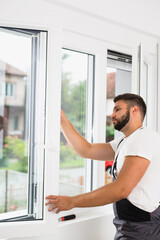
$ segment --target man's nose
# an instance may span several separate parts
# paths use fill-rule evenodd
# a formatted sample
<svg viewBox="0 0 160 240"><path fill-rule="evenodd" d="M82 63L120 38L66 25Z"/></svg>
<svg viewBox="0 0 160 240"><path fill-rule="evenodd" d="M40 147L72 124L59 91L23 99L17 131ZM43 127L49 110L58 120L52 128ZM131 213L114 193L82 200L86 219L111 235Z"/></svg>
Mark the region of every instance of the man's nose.
<svg viewBox="0 0 160 240"><path fill-rule="evenodd" d="M115 116L115 114L113 112L111 115L112 120Z"/></svg>

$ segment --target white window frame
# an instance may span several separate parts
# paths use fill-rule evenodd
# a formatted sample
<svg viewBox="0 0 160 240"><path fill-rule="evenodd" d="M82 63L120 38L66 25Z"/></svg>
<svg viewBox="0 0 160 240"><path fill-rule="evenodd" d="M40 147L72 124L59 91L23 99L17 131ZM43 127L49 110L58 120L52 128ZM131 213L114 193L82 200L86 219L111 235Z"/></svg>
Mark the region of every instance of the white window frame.
<svg viewBox="0 0 160 240"><path fill-rule="evenodd" d="M159 95L158 93L160 93L160 67L157 69L157 128L157 129L160 134L160 94ZM160 64L160 40L157 44L157 66L159 66Z"/></svg>
<svg viewBox="0 0 160 240"><path fill-rule="evenodd" d="M158 53L156 47L154 50L150 50L148 45L141 43L139 46L139 94L142 96L146 103L147 107L147 111L146 116L144 120L144 124L143 125L151 128L156 131L158 131L158 80L158 74L157 67L158 62L157 57L158 59ZM146 66L147 71L145 74L145 67ZM149 117L152 116L152 118Z"/></svg>
<svg viewBox="0 0 160 240"><path fill-rule="evenodd" d="M25 119L30 122L29 126L27 130L28 140L28 175L27 173L28 181L27 197L28 196L27 206L28 204L27 211L17 211L17 217L15 210L12 217L12 212L7 213L3 213L1 216L2 221L10 222L11 221L34 220L43 218L42 198L43 194L43 180L44 176L43 172L44 152L44 148L38 147L44 142L45 128L45 114L44 110L45 104L46 73L46 57L47 41L46 43L47 33L45 32L25 29L15 28L5 28L1 27L2 31L5 31L17 35L24 37L29 37L32 43L31 48L32 48L31 63L31 76L28 82L27 86L28 90L27 92L29 96L27 97L26 104L27 113L28 117ZM8 83L9 85L9 93L10 91L10 87L12 83ZM40 106L44 106L43 108ZM38 130L41 129L41 131Z"/></svg>
<svg viewBox="0 0 160 240"><path fill-rule="evenodd" d="M93 131L93 142L104 142L105 138L104 139L105 127L104 122L105 116L106 115L102 113L103 111L99 112L99 102L104 96L105 92L104 91L105 87L98 83L103 81L105 85L105 78L104 80L105 75L101 74L103 70L104 73L105 67L101 65L100 66L99 60L102 64L101 58L103 58L104 65L105 65L106 61L104 58L106 52L103 52L103 47L99 46L98 41L89 39L77 34L77 35L64 30L63 33L63 40L62 44L63 48L76 50L77 51L82 52L96 56L95 57L95 75L94 98L94 110L93 108L94 115L93 117L94 121L93 126L93 130L89 130L90 132ZM92 185L92 190L103 185L104 181L104 180L102 175L98 173L98 179L96 171L97 172L100 165L104 165L104 163L103 162L99 162L97 166L93 162L93 169L94 167L92 174L91 171L92 165L91 160L86 160L87 162L87 173L86 175L88 176L86 180L86 190L89 191L91 190L91 175L94 175ZM101 126L101 130L100 128L97 135L96 126L97 125ZM91 40L94 44L94 47L91 46ZM105 105L101 107L105 109L105 106ZM98 70L99 67L101 70ZM102 115L103 114L102 118L100 115ZM100 139L102 140L98 140L98 138ZM101 94L98 93L101 92ZM90 140L92 139L87 139Z"/></svg>
<svg viewBox="0 0 160 240"><path fill-rule="evenodd" d="M89 53L95 56L95 72L94 95L94 106L93 113L94 111L93 117L94 121L93 122L93 143L100 143L105 142L106 114L105 116L106 106L106 101L105 103L106 95L106 77L107 55L107 44L102 42L100 43L98 40L89 38L66 30L64 30L62 40L63 38L62 45L63 48L72 49L82 52ZM91 164L92 159L88 161L87 172L88 179L86 181L86 186L87 191L93 190L105 185L105 161L95 161ZM112 205L107 205L101 207L78 209L68 211L62 214L68 214L75 213L83 215L84 219L89 215L93 215L99 213L100 215L105 213L106 214L111 214L112 210ZM91 184L91 176L92 178L92 187Z"/></svg>

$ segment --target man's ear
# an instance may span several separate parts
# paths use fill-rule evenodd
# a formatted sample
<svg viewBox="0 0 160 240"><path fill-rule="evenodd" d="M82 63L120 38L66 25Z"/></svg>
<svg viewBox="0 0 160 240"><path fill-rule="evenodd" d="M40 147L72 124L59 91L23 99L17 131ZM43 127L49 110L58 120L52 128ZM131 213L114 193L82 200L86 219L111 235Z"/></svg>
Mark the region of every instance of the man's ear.
<svg viewBox="0 0 160 240"><path fill-rule="evenodd" d="M134 112L132 113L138 113L140 111L138 106L134 106L132 111Z"/></svg>

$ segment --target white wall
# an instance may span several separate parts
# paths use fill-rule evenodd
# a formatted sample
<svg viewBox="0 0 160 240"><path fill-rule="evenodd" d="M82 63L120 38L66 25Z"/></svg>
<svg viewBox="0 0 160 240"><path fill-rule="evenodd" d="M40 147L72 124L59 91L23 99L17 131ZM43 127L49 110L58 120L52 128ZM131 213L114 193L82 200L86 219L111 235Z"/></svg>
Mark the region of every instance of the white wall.
<svg viewBox="0 0 160 240"><path fill-rule="evenodd" d="M73 10L77 12L85 13L87 15L101 19L104 21L108 22L121 24L123 27L127 27L131 29L135 29L158 36L160 35L160 30L158 27L158 22L160 22L160 18L159 14L160 4L159 0L130 0L131 1L125 0L96 0L95 1L89 0L80 0L82 1L74 0L44 0L47 2Z"/></svg>
<svg viewBox="0 0 160 240"><path fill-rule="evenodd" d="M62 46L85 51L96 55L96 97L95 116L98 116L95 121L95 134L97 141L104 141L105 100L106 78L106 57L107 49L112 49L128 53L133 55L132 91L137 92L138 81L137 78L137 47L140 43L144 46L146 46L149 53L156 58L156 49L158 38L152 35L160 35L160 30L157 24L158 20L159 0L146 1L114 1L105 0L97 1L86 0L78 1L79 0L62 1L68 5L61 4L61 1L47 0L44 1L40 0L0 0L0 24L4 26L11 26L29 28L45 29L49 30L48 63L48 70L47 111L47 145L48 149L46 162L50 162L49 165L53 172L52 176L48 176L49 171L47 170L45 194L54 193L58 193L59 183L58 185L59 154L59 121L60 99L61 54L60 50ZM19 239L41 240L60 239L95 240L101 240L105 239L112 240L114 235L114 228L112 224L113 213L99 215L94 212L94 217L90 217L90 212L87 217L83 217L71 223L63 223L57 226L54 222L57 221L57 215L52 217L45 209L45 219L49 219L51 227L53 222L53 233L47 233L50 235L42 236L37 230L37 237L31 237L27 238L23 237ZM157 96L154 95L155 89L150 89L149 98L153 100L150 109L150 124L155 123L156 107L152 109L152 106L156 104ZM97 164L94 171L95 177L95 187L102 185L104 181L100 176L104 171L102 164ZM23 226L19 230L23 236ZM0 237L3 232L0 224ZM156 70L156 63L154 63L153 70ZM155 84L157 76L153 76ZM13 234L11 239L17 239ZM54 163L50 160L54 158ZM28 234L32 235L32 230ZM73 7L69 6L73 3ZM55 115L58 116L55 120ZM147 32L150 34L143 34Z"/></svg>

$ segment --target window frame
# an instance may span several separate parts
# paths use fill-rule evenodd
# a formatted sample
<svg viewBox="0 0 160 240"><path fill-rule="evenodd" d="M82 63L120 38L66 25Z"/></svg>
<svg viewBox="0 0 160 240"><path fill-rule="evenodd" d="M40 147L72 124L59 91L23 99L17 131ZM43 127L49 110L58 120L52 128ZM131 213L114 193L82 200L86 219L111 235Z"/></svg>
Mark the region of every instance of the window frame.
<svg viewBox="0 0 160 240"><path fill-rule="evenodd" d="M160 83L159 85L160 81L160 68L157 68L157 80L156 84L157 88L157 97L156 95L157 99L157 107L156 105L157 111L157 130L160 134L160 109L159 111L160 107L160 97L158 93L160 93ZM160 39L157 44L157 50L156 48L157 52L157 66L159 66L160 64Z"/></svg>
<svg viewBox="0 0 160 240"><path fill-rule="evenodd" d="M44 197L49 194L53 191L53 186L50 182L55 182L55 175L53 178L52 170L54 169L49 163L49 161L45 161L45 165L43 170L45 178L44 184L43 201L42 206L43 204L43 212L44 218L36 221L32 219L34 218L28 216L28 222L26 218L20 222L18 218L17 221L4 221L0 223L0 232L1 232L0 236L4 238L32 237L40 235L42 236L51 234L54 236L56 230L57 220L56 222L57 217L54 214L52 215L49 214L47 209L45 206L45 201ZM47 66L45 76L46 74L46 80L47 86L53 82L53 78L57 80L57 76L60 80L60 73L55 75L53 72L52 64L55 64L55 66L59 67L60 57L61 57L60 52L60 36L56 36L57 29L55 26L51 25L44 26L40 25L36 25L32 24L22 25L14 23L10 24L6 23L2 23L0 27L8 28L9 24L9 28L24 29L24 33L28 29L33 30L38 29L35 31L47 32L47 45L50 46L51 53L46 52L46 61L51 63ZM48 95L53 94L48 90L52 88L43 89L46 95L42 98L45 102L42 106L43 116L45 124L45 134L43 137L44 142L40 142L37 145L38 150L44 154L45 154L45 159L57 157L57 144L55 145L52 140L48 133L50 131L47 124L46 119L50 117L46 115L50 115L48 109L47 111L46 105L48 101ZM54 52L57 52L58 61L55 60ZM48 103L49 108L51 109L51 105L52 104ZM39 54L43 54L42 48ZM7 231L9 227L10 231ZM53 103L52 106L53 109Z"/></svg>
<svg viewBox="0 0 160 240"><path fill-rule="evenodd" d="M106 99L106 77L107 55L107 50L110 49L132 55L132 48L124 47L118 45L105 42L101 42L95 38L91 39L86 36L81 35L76 33L65 30L63 30L62 48L71 49L75 49L81 52L89 53L95 56L95 75L94 98L94 107L93 120L94 118L93 125L93 143L100 142L102 143L105 142L106 115L106 102L103 100ZM92 161L92 171L91 175L92 179L92 189L88 190L94 190L102 186L104 186L105 182L105 161ZM97 212L104 212L109 215L112 211L112 204L108 204L110 205L103 206L96 208L92 208L78 209L74 210L74 214L75 213L80 214L85 217L86 214L91 215ZM60 213L60 216L66 214L73 214L73 209L66 212ZM137 85L137 83L133 83L136 85L132 86L132 90ZM90 184L88 179L88 188L90 188ZM90 171L89 167L87 171Z"/></svg>
<svg viewBox="0 0 160 240"><path fill-rule="evenodd" d="M98 40L87 38L87 37L72 33L64 29L63 34L62 48L71 49L93 55L95 56L95 72L94 93L93 122L93 126L92 133L93 137L92 142L105 142L105 104L103 100L101 100L105 98L105 91L106 82L105 84L106 50L106 44L104 43L100 45ZM105 174L103 170L104 170L104 161L98 161L86 160L88 165L87 173L88 177L86 184L86 190L89 191L93 190L104 185L104 179ZM93 209L78 209L78 212L94 211L94 207ZM101 112L99 112L99 102L101 102ZM101 129L98 127L101 126ZM100 80L100 85L99 83Z"/></svg>
<svg viewBox="0 0 160 240"><path fill-rule="evenodd" d="M158 121L159 117L158 104L159 104L158 91L159 86L158 81L158 52L158 48L155 48L154 51L150 49L149 50L149 45L142 42L141 42L138 48L139 62L139 94L142 96L146 103L147 107L147 111L146 116L144 120L144 126L146 126L156 131L158 131ZM149 117L152 116L152 118Z"/></svg>
<svg viewBox="0 0 160 240"><path fill-rule="evenodd" d="M27 211L25 215L19 216L19 214L25 211L17 211L17 217L16 215L16 211L12 213L11 211L9 214L3 213L4 218L6 214L6 219L0 220L6 222L23 221L42 219L43 215L42 201L37 197L41 191L41 199L43 195L43 181L40 185L39 176L40 174L43 180L44 178L43 169L39 168L43 166L44 158L44 149L39 148L40 143L45 144L44 140L45 132L45 114L43 110L39 106L45 106L45 98L46 76L46 59L45 55L47 50L47 41L46 43L47 36L47 32L39 31L33 31L16 28L6 28L2 27L1 29L9 33L26 37L30 37L31 43L31 75L28 82L27 87L27 95L30 94L26 101L26 110L28 106L27 116L26 120L30 122L27 133L28 137L28 171L27 176L28 180L27 199ZM9 92L12 83L8 83L9 88ZM8 219L7 216L12 216ZM42 131L38 131L39 128ZM41 213L41 216L37 215ZM36 127L34 126L36 122Z"/></svg>

